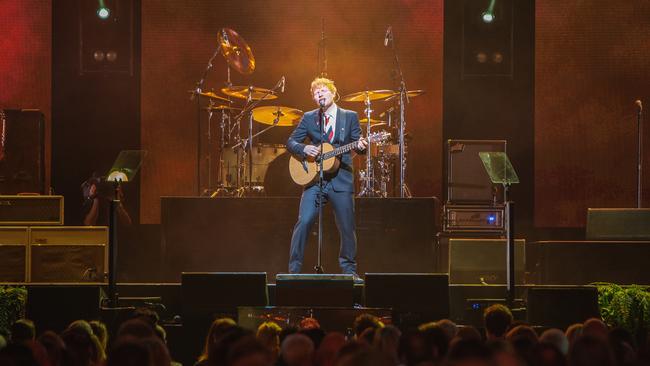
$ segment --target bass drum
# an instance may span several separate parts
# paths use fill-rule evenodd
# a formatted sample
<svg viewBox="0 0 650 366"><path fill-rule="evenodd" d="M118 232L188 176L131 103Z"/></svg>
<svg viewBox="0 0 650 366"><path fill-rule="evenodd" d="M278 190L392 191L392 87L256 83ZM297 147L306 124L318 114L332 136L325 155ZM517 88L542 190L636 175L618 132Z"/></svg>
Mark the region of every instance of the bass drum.
<svg viewBox="0 0 650 366"><path fill-rule="evenodd" d="M299 197L302 193L302 187L294 182L293 181L289 173L289 162L291 155L287 150L269 163L264 180L265 191L267 196L282 197Z"/></svg>

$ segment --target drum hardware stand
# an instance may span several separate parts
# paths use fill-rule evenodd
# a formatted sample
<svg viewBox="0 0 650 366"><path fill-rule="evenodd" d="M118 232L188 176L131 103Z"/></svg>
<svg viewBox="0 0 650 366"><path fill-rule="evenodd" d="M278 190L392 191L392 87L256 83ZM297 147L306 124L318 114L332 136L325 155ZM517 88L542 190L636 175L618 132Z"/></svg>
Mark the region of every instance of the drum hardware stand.
<svg viewBox="0 0 650 366"><path fill-rule="evenodd" d="M404 138L406 125L405 114L405 104L409 104L409 98L406 90L406 86L399 60L392 29L390 26L387 36L388 36L387 40L390 41L392 50L394 55L395 70L396 70L400 80L399 83L400 84L399 91L400 95L399 102L400 113L399 122L399 155L400 177L400 181L399 185L400 189L400 198L410 198L411 194L405 182L406 168L406 159L405 142Z"/></svg>
<svg viewBox="0 0 650 366"><path fill-rule="evenodd" d="M197 98L197 195L201 195L201 157L202 153L201 148L201 107L200 98ZM196 83L196 87L191 95L191 99L203 92L202 91L203 85L208 73L213 68L213 61L221 51L221 43L219 45L209 60L205 69L202 74L200 80ZM210 182L208 182L208 189L210 189ZM208 131L210 122L208 121ZM210 175L209 171L207 175Z"/></svg>
<svg viewBox="0 0 650 366"><path fill-rule="evenodd" d="M636 104L638 109L637 114L637 173L637 209L642 207L642 158L643 145L642 132L642 121L643 123L642 115L643 109L641 100L636 100Z"/></svg>
<svg viewBox="0 0 650 366"><path fill-rule="evenodd" d="M358 196L363 197L371 197L376 196L376 192L374 189L374 181L371 152L371 143L370 139L371 129L371 113L372 115L371 103L369 93L366 92L366 95L364 103L366 107L365 109L365 113L367 120L367 126L366 135L368 144L366 148L366 171L362 174L362 178L364 181L364 186Z"/></svg>
<svg viewBox="0 0 650 366"><path fill-rule="evenodd" d="M248 154L249 165L248 170L249 175L248 180L248 185L243 187L240 185L241 181L240 166L238 166L238 176L237 180L238 190L243 188L243 192L237 195L240 197L246 192L251 193L253 190L253 179L252 175L253 167L252 161L253 151L253 139L274 126L270 126L259 133L253 134L253 115L252 110L260 104L269 95L275 94L277 90L283 87L285 79L283 75L280 81L276 84L274 88L268 91L260 98L256 100L252 99L253 91L253 86L249 86L249 91L246 104L240 113L235 117L237 126L240 126L242 118L247 114L249 115L248 137L242 140L232 147L233 149L238 148L244 153L244 155ZM244 158L241 163L238 160L238 164L243 165Z"/></svg>

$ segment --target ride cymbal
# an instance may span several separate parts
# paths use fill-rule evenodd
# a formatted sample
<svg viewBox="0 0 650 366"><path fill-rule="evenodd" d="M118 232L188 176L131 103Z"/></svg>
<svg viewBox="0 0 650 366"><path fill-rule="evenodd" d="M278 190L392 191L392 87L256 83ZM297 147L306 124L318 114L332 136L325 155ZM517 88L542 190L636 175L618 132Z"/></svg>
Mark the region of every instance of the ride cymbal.
<svg viewBox="0 0 650 366"><path fill-rule="evenodd" d="M220 89L226 95L241 99L248 99L249 94L251 94L251 99L254 100L267 100L278 99L277 95L273 94L271 90L252 86L231 86Z"/></svg>
<svg viewBox="0 0 650 366"><path fill-rule="evenodd" d="M379 100L387 98L393 96L396 92L392 90L370 90L368 91L363 91L349 94L341 98L342 101L353 102L365 102L366 98L370 100Z"/></svg>
<svg viewBox="0 0 650 366"><path fill-rule="evenodd" d="M303 114L302 110L280 106L266 106L253 109L253 119L258 122L266 125L285 126L294 126L298 124Z"/></svg>
<svg viewBox="0 0 650 366"><path fill-rule="evenodd" d="M218 36L218 40L222 54L230 66L231 67L240 73L247 75L252 73L255 69L255 60L251 49L242 37L238 33L231 29L227 28L220 29Z"/></svg>
<svg viewBox="0 0 650 366"><path fill-rule="evenodd" d="M218 106L214 106L210 107L210 106L203 108L206 110L224 110L239 111L243 110L241 108L233 107L225 105L216 105Z"/></svg>

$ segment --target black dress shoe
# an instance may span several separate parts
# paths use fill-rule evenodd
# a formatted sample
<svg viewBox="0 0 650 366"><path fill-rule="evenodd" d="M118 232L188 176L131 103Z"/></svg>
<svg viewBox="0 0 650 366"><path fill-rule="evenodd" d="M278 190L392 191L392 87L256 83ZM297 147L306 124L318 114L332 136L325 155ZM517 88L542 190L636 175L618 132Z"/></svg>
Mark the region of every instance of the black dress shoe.
<svg viewBox="0 0 650 366"><path fill-rule="evenodd" d="M353 280L354 284L364 284L364 279L359 276L358 274L354 273L353 276Z"/></svg>

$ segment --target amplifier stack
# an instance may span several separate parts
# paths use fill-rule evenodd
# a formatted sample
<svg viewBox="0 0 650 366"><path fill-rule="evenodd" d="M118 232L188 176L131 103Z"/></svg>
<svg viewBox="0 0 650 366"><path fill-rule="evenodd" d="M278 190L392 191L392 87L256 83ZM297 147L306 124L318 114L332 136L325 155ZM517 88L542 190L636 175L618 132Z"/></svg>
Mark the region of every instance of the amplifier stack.
<svg viewBox="0 0 650 366"><path fill-rule="evenodd" d="M93 227L63 226L63 196L21 195L17 196L0 196L0 282L9 283L105 283L105 273L107 269L108 228L100 226Z"/></svg>

